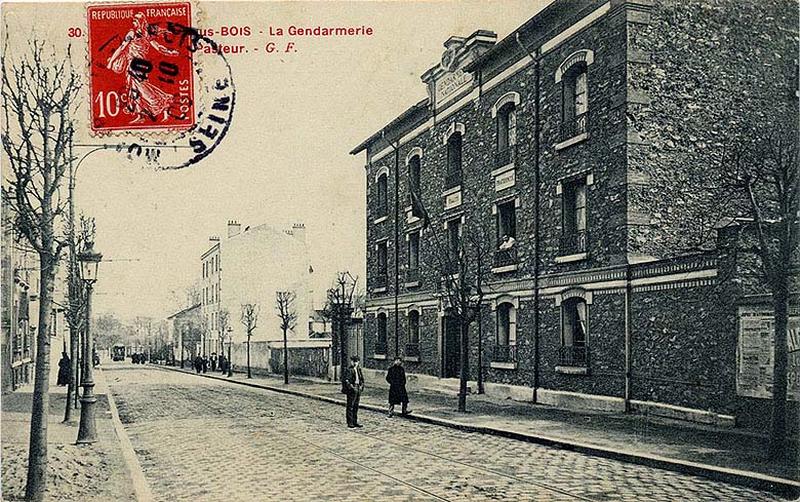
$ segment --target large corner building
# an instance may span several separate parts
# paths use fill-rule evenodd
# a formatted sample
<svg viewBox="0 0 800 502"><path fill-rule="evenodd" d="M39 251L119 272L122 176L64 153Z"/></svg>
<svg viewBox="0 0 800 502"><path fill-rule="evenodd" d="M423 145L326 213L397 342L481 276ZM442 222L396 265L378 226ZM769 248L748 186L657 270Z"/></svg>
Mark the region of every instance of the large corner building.
<svg viewBox="0 0 800 502"><path fill-rule="evenodd" d="M690 174L715 160L713 154L734 122L750 113L797 113L796 71L780 73L797 58L796 51L774 57L777 41L796 36L797 8L792 2L600 0L588 1L556 0L503 39L484 29L446 40L442 60L421 75L429 96L405 111L350 152L366 154L367 200L367 308L364 340L367 369L384 370L395 355L404 356L406 369L421 379L455 379L459 372L459 337L449 320L441 289L443 271L436 264L432 242L450 243L479 228L494 247L480 326L471 326L469 376L475 381L480 363L488 392L546 404L610 410L634 409L714 423L755 423L768 419L771 382L771 306L763 288L737 277L755 261L736 247L743 225L703 226L704 194ZM794 414L799 397L796 351L791 362L789 393ZM796 309L789 317L796 341L799 324ZM509 236L514 244L500 249Z"/></svg>

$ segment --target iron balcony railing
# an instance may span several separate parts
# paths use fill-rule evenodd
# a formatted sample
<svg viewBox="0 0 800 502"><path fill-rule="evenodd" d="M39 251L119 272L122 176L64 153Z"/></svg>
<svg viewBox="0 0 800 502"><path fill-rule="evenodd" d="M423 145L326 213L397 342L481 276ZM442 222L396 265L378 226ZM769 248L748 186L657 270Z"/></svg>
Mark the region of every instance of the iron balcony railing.
<svg viewBox="0 0 800 502"><path fill-rule="evenodd" d="M560 348L559 357L560 365L567 366L588 367L589 359L588 348L585 346L563 346Z"/></svg>
<svg viewBox="0 0 800 502"><path fill-rule="evenodd" d="M388 281L388 276L386 272L381 272L373 277L373 288L383 288L387 287Z"/></svg>
<svg viewBox="0 0 800 502"><path fill-rule="evenodd" d="M414 267L416 268L410 268L406 270L406 282L409 283L418 282L420 279L420 273L419 268Z"/></svg>
<svg viewBox="0 0 800 502"><path fill-rule="evenodd" d="M588 112L564 120L562 124L561 133L561 140L564 141L568 140L574 137L587 132L588 118Z"/></svg>
<svg viewBox="0 0 800 502"><path fill-rule="evenodd" d="M445 182L445 189L450 189L461 185L462 181L462 169L455 169L447 171Z"/></svg>
<svg viewBox="0 0 800 502"><path fill-rule="evenodd" d="M388 203L386 199L379 199L376 205L376 218L385 217L383 216L388 216Z"/></svg>
<svg viewBox="0 0 800 502"><path fill-rule="evenodd" d="M414 357L418 358L420 354L419 349L419 344L417 343L408 343L405 347L405 356L408 357Z"/></svg>
<svg viewBox="0 0 800 502"><path fill-rule="evenodd" d="M585 230L575 231L561 235L559 251L560 255L571 255L586 252L587 246L587 235Z"/></svg>
<svg viewBox="0 0 800 502"><path fill-rule="evenodd" d="M495 345L493 352L493 362L513 363L517 363L517 356L516 345Z"/></svg>
<svg viewBox="0 0 800 502"><path fill-rule="evenodd" d="M518 262L517 252L516 248L512 248L508 249L499 249L495 251L494 258L494 267L502 267L517 264Z"/></svg>
<svg viewBox="0 0 800 502"><path fill-rule="evenodd" d="M500 150L495 151L495 167L500 167L505 166L509 164L514 160L515 154L515 147L512 145Z"/></svg>

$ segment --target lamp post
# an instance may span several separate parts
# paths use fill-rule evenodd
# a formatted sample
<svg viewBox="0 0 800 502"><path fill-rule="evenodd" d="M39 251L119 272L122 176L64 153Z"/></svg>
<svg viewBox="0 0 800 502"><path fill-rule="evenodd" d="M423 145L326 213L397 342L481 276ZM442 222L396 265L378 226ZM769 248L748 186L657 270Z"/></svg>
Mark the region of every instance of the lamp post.
<svg viewBox="0 0 800 502"><path fill-rule="evenodd" d="M97 279L97 275L102 254L93 251L93 242L87 242L86 247L83 252L78 255L80 266L81 278L86 285L86 332L83 340L85 357L83 359L83 393L81 399L81 410L77 444L90 444L96 442L97 438L94 410L96 399L94 394L93 367L92 362L88 356L90 348L89 341L92 337L91 328L91 312L93 285Z"/></svg>
<svg viewBox="0 0 800 502"><path fill-rule="evenodd" d="M232 335L232 327L229 326L227 329L228 356L227 361L227 376L230 377L232 376L232 364L231 357Z"/></svg>

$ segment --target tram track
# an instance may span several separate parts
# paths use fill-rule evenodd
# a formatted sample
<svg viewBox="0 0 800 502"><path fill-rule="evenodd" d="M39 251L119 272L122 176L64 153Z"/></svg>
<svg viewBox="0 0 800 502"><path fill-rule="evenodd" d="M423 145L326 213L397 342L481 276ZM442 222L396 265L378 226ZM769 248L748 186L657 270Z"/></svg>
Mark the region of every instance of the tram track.
<svg viewBox="0 0 800 502"><path fill-rule="evenodd" d="M413 447L375 432L368 432L361 429L348 429L348 433L358 434L380 443L387 444L404 451L428 456L445 462L503 478L519 483L565 496L574 500L595 501L599 499L573 493L558 487L528 479L498 470L452 458L432 451ZM280 409L288 416L295 416L299 413L305 415L299 419L311 427L321 422L334 426L325 431L317 432L332 432L343 427L342 421L321 413L302 397L289 395L264 388L254 387L246 387L254 398L252 405L259 407L263 405L255 397L258 393L267 392L280 399L270 400L270 406ZM390 479L437 500L448 501L449 499L386 472L344 455L315 441L283 430L281 433L321 451ZM257 419L288 420L267 415L254 417L244 411L208 404L214 400L204 397L200 397L196 391L181 391L181 398L197 402L199 406L214 410L218 414L232 416L239 421L258 427L264 427L269 424ZM379 415L379 412L364 409L360 412ZM234 384L218 379L212 379L227 384ZM292 401L291 405L279 401ZM292 404L301 404L300 409Z"/></svg>

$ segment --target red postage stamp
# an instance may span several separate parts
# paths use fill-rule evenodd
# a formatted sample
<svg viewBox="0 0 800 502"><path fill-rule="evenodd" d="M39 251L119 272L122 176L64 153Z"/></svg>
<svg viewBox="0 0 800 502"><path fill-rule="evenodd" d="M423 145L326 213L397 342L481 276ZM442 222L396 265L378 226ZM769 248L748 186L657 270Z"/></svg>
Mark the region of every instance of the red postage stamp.
<svg viewBox="0 0 800 502"><path fill-rule="evenodd" d="M189 2L92 5L87 10L89 44L91 128L96 132L127 130L143 130L164 129L181 130L189 128L195 124L192 51L179 34L181 27L189 27L191 23L191 11Z"/></svg>

